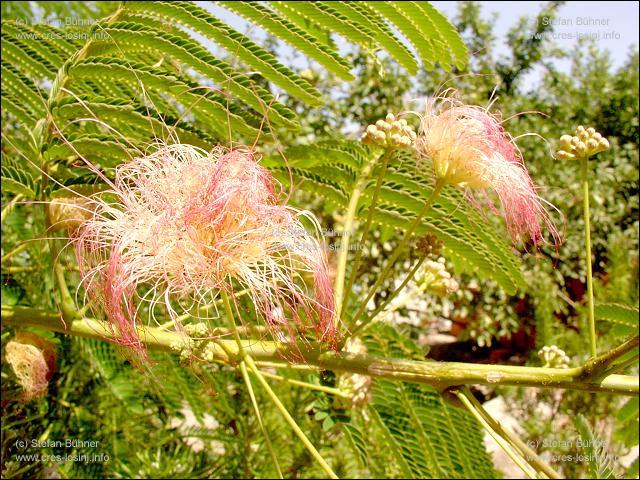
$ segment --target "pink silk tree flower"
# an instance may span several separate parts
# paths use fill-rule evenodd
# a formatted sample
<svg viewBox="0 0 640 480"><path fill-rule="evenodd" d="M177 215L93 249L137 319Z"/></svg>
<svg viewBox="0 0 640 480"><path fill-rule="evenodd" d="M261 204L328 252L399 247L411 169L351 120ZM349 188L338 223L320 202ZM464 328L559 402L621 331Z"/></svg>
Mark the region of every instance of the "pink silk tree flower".
<svg viewBox="0 0 640 480"><path fill-rule="evenodd" d="M140 308L146 305L152 315L157 304L161 303L171 319L177 320L176 300L197 306L217 296L220 290L230 293L240 289L246 289L257 312L277 338L295 338L297 333L312 326L318 338L336 344L333 298L324 251L317 237L319 225L311 213L280 204L280 194L270 173L258 164L249 149L224 150L221 146L210 153L190 145L178 144L162 147L154 153L118 166L112 190L98 197L95 213L80 229L74 241L86 292L96 298L113 328L116 341L144 355L145 350L136 330ZM310 233L303 227L303 217L315 230ZM307 287L311 282L316 286L312 291ZM116 202L105 201L110 195Z"/></svg>
<svg viewBox="0 0 640 480"><path fill-rule="evenodd" d="M473 204L480 205L477 193L492 189L500 200L502 214L505 219L508 231L514 243L519 239L525 241L529 239L536 247L544 241L541 224L548 229L556 244L559 240L559 235L544 206L546 202L540 198L524 164L522 157L513 139L497 118L484 108L466 105L452 98L445 97L428 101L416 141L416 149L419 160L431 159L436 176L440 181L465 188ZM497 211L494 205L489 201L490 208Z"/></svg>

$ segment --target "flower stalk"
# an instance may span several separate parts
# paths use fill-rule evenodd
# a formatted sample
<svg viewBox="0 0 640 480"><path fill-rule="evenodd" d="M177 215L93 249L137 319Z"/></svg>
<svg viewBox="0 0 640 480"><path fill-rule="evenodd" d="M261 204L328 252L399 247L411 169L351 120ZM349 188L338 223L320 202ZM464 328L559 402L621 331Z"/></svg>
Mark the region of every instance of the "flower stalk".
<svg viewBox="0 0 640 480"><path fill-rule="evenodd" d="M385 151L380 160L381 165L371 203L368 212L362 235L360 242L360 246L364 246L368 238L373 217L376 207L383 180L386 173L389 161L396 149L390 148ZM351 291L357 275L362 255L362 248L357 248L356 256L353 261L352 270L346 289L347 292ZM347 297L343 303L342 308L338 310L341 314L343 316L348 306L348 302L349 298Z"/></svg>
<svg viewBox="0 0 640 480"><path fill-rule="evenodd" d="M271 442L270 437L263 421L248 373L246 366L246 362L243 360L240 364L240 369L248 391L256 416L258 423L265 438L265 441L273 462L277 474L280 479L284 478L281 471L279 463Z"/></svg>
<svg viewBox="0 0 640 480"><path fill-rule="evenodd" d="M590 226L589 186L588 171L588 157L584 156L581 160L582 185L583 197L583 211L585 227L585 253L587 273L587 289L588 309L589 341L591 356L595 357L597 353L595 319L594 294L593 284L591 243Z"/></svg>
<svg viewBox="0 0 640 480"><path fill-rule="evenodd" d="M531 467L519 454L513 446L511 445L500 435L480 412L471 401L469 397L460 391L455 391L454 393L458 399L463 405L480 424L502 449L521 470L529 478L533 479L537 478L536 472Z"/></svg>
<svg viewBox="0 0 640 480"><path fill-rule="evenodd" d="M504 427L487 412L482 405L473 395L468 387L464 387L455 393L460 399L460 395L466 397L471 405L484 419L493 431L503 438L533 467L540 473L544 473L548 478L557 479L563 478L545 462L541 460L538 454L526 445L520 437L506 427Z"/></svg>
<svg viewBox="0 0 640 480"><path fill-rule="evenodd" d="M337 271L335 282L335 308L336 314L334 318L334 325L340 317L338 313L343 310L343 303L347 304L344 298L346 269L349 250L349 245L353 231L353 226L355 222L356 210L367 180L375 163L374 161L369 161L362 170L357 183L351 195L343 228L344 228L343 235L341 239Z"/></svg>
<svg viewBox="0 0 640 480"><path fill-rule="evenodd" d="M378 290L392 270L395 263L402 254L410 239L421 223L424 217L432 207L445 185L445 181L439 179L436 182L434 189L413 222L406 231L398 246L396 248L393 254L386 263L385 267L374 284L370 289L366 297L362 302L357 311L352 318L357 319L363 314L369 301Z"/></svg>
<svg viewBox="0 0 640 480"><path fill-rule="evenodd" d="M248 354L245 358L248 367L255 375L268 394L272 401L301 441L327 474L330 478L337 479L338 477L317 450L289 413L278 397L273 391L262 375L250 356Z"/></svg>
<svg viewBox="0 0 640 480"><path fill-rule="evenodd" d="M560 148L556 154L556 158L563 160L580 160L583 201L583 211L585 227L585 256L587 272L587 288L589 343L591 357L597 356L594 297L592 266L592 253L591 249L589 191L588 164L589 157L609 149L610 145L607 139L592 127L586 128L581 125L576 128L575 135L562 135L559 142Z"/></svg>
<svg viewBox="0 0 640 480"><path fill-rule="evenodd" d="M235 339L237 347L237 355L241 358L240 365L241 372L242 372L254 406L259 422L264 434L278 474L282 479L282 474L274 452L272 448L268 434L263 426L259 410L253 392L250 380L246 372L247 366L257 378L259 382L265 389L269 397L310 453L318 462L330 478L338 478L328 464L309 440L266 381L263 373L258 369L253 360L244 347L235 324L233 312L231 304L228 295L222 289L221 294L226 315L227 315L230 328L234 331ZM229 351L226 346L222 345L223 350Z"/></svg>

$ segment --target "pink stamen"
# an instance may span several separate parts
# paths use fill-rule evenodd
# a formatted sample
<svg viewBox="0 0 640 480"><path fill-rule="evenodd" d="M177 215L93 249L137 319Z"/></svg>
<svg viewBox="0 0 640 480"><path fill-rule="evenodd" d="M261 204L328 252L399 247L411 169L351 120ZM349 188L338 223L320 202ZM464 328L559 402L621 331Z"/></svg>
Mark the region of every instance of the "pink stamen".
<svg viewBox="0 0 640 480"><path fill-rule="evenodd" d="M164 146L153 154L122 165L117 170L113 190L108 192L118 200L112 204L99 197L95 215L83 225L75 240L79 262L88 294L98 298L120 344L144 355L144 346L137 334L140 286L154 289L149 309L162 300L170 318L177 318L174 303L177 298L200 302L208 292L216 292L221 289L231 292L237 287L246 288L258 312L276 337L289 336L293 341L298 332L311 325L320 339L336 344L333 298L324 254L316 235L305 231L300 218L309 218L318 233L317 221L308 214L279 203L280 194L270 173L259 165L249 150L237 149L229 151L218 148L209 153L187 145ZM315 293L310 293L307 284L315 282Z"/></svg>

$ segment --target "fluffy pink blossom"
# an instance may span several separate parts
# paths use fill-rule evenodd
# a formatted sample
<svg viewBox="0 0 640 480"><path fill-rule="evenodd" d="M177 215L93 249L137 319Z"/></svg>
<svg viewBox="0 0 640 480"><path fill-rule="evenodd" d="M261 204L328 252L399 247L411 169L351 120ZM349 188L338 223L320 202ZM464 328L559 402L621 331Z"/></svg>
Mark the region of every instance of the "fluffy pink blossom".
<svg viewBox="0 0 640 480"><path fill-rule="evenodd" d="M429 101L422 119L416 145L419 158L431 160L437 177L448 184L461 186L466 189L474 203L479 205L478 197L473 192L493 190L498 197L510 236L514 242L519 238L525 241L529 239L536 246L543 241L542 225L547 228L557 244L559 234L552 222L544 205L545 201L539 197L521 156L512 138L497 118L484 108L466 105L452 98L445 97Z"/></svg>
<svg viewBox="0 0 640 480"><path fill-rule="evenodd" d="M190 145L179 144L162 147L151 155L120 165L111 191L100 195L95 214L86 222L74 241L87 292L99 299L98 303L110 321L118 342L141 353L145 351L135 327L139 319L141 307L146 304L151 315L160 302L171 318L177 319L177 304L200 305L216 297L221 289L230 293L246 288L258 314L278 338L292 337L298 332L312 326L318 337L331 342L335 341L333 297L324 254L316 235L319 230L316 219L309 213L299 211L280 203L280 193L270 173L258 164L249 150L218 148L209 153ZM303 216L316 231L309 233L302 224ZM315 289L307 288L313 282Z"/></svg>

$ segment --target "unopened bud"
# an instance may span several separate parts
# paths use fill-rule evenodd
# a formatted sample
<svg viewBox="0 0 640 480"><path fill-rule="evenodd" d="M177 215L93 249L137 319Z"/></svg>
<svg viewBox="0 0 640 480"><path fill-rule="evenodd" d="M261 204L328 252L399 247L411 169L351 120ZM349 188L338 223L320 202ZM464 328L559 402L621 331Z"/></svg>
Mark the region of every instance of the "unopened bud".
<svg viewBox="0 0 640 480"><path fill-rule="evenodd" d="M374 124L367 126L365 133L362 138L363 143L376 145L385 148L410 148L416 140L416 134L413 128L407 124L406 120L402 119L396 120L395 115L388 113L385 120L379 120Z"/></svg>
<svg viewBox="0 0 640 480"><path fill-rule="evenodd" d="M443 245L443 241L439 239L436 235L431 234L427 234L419 238L416 244L416 249L420 255L424 256L428 259L432 259L437 257L440 255Z"/></svg>
<svg viewBox="0 0 640 480"><path fill-rule="evenodd" d="M563 160L579 158L586 158L608 149L610 143L598 132L593 127L585 128L582 126L577 126L574 136L562 135L559 142L561 149L556 153L556 158Z"/></svg>
<svg viewBox="0 0 640 480"><path fill-rule="evenodd" d="M538 352L539 357L544 363L544 368L560 368L564 369L568 368L570 361L569 357L567 356L565 352L555 345L545 346Z"/></svg>

